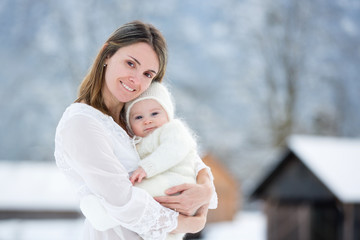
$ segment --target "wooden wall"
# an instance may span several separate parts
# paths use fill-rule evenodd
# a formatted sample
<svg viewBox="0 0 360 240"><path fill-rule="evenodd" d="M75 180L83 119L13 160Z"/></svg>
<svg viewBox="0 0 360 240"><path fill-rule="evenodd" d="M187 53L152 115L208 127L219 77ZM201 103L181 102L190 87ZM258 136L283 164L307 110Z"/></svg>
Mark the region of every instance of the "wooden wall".
<svg viewBox="0 0 360 240"><path fill-rule="evenodd" d="M233 220L240 207L239 186L234 178L228 170L222 165L220 161L215 159L212 155L208 155L203 158L204 163L211 168L212 172L214 176L214 182L218 197L218 205L217 209L213 210L209 210L207 222L214 222L229 221Z"/></svg>

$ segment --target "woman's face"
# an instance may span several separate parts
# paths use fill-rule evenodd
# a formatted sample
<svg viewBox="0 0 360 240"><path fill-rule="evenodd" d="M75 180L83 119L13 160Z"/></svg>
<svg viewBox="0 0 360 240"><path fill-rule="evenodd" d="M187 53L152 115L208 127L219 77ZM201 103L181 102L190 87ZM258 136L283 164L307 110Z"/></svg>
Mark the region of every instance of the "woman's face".
<svg viewBox="0 0 360 240"><path fill-rule="evenodd" d="M107 64L105 75L105 83L103 89L103 95L105 100L105 104L110 108L119 104L120 103L125 103L137 97L148 88L152 80L158 72L159 68L159 62L158 57L153 49L146 43L137 43L119 49L113 56L107 59L105 63Z"/></svg>

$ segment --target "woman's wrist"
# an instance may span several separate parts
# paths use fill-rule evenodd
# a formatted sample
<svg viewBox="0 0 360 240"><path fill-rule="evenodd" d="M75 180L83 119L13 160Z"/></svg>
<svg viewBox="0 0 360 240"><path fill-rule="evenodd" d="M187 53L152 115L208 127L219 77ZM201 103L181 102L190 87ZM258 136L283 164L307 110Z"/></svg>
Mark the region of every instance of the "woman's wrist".
<svg viewBox="0 0 360 240"><path fill-rule="evenodd" d="M197 175L196 180L198 184L209 184L209 186L211 182L209 174L206 168L204 168L200 170Z"/></svg>
<svg viewBox="0 0 360 240"><path fill-rule="evenodd" d="M196 233L200 231L204 228L206 221L206 214L202 214L193 216L187 216L180 214L179 213L178 220L178 224L176 228L170 233Z"/></svg>
<svg viewBox="0 0 360 240"><path fill-rule="evenodd" d="M208 172L207 169L204 168L198 172L197 179L197 184L198 184L202 186L204 191L203 194L207 200L205 200L204 204L208 204L210 201L213 194L213 185Z"/></svg>

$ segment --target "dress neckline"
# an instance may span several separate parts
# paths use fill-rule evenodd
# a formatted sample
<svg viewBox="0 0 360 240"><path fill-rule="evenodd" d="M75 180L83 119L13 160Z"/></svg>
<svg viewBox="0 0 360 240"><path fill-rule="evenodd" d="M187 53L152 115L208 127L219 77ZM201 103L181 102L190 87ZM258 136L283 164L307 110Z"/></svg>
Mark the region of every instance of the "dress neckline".
<svg viewBox="0 0 360 240"><path fill-rule="evenodd" d="M99 110L92 106L86 103L76 102L74 103L73 103L69 106L73 106L78 107L82 109L86 109L89 110L94 113L103 121L110 122L114 129L116 130L120 130L122 134L125 134L129 139L130 137L124 129L117 123L115 121L112 116L105 114Z"/></svg>

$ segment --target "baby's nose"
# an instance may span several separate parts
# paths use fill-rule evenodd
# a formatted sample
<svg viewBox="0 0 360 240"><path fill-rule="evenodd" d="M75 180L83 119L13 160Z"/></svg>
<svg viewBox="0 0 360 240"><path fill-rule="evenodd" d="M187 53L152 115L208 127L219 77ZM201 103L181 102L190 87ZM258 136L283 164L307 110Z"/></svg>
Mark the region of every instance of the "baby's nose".
<svg viewBox="0 0 360 240"><path fill-rule="evenodd" d="M149 119L148 119L144 121L145 124L149 124L153 122Z"/></svg>

